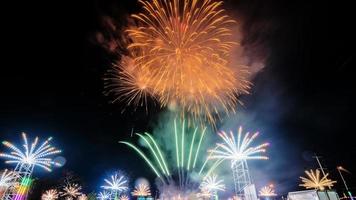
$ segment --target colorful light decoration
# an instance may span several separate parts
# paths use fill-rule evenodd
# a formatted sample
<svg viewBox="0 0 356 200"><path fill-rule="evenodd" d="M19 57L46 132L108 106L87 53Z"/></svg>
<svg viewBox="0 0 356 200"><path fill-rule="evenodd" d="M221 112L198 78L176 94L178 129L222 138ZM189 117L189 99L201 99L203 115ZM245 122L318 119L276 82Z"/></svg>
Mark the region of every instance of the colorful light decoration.
<svg viewBox="0 0 356 200"><path fill-rule="evenodd" d="M220 138L223 139L223 143L217 143L214 149L209 150L210 154L209 159L213 159L230 160L234 178L235 188L236 195L239 196L243 195L243 189L247 186L251 184L251 180L247 164L247 160L265 160L269 157L260 155L260 153L264 153L266 151L266 147L270 144L266 143L253 147L250 146L254 140L260 133L256 132L251 137L249 132L242 136L242 127L239 127L237 138L237 141L232 131L228 134L223 131L219 133Z"/></svg>
<svg viewBox="0 0 356 200"><path fill-rule="evenodd" d="M313 170L307 171L305 171L305 175L306 173L307 177L300 177L303 183L299 185L308 189L312 189L321 190L321 191L325 190L325 187L327 187L331 188L336 181L333 181L327 178L329 174L324 174L326 175L321 177L320 171L318 169L314 171Z"/></svg>
<svg viewBox="0 0 356 200"><path fill-rule="evenodd" d="M29 143L26 133L22 133L22 137L24 144L19 148L13 144L7 141L4 141L1 143L12 151L9 153L0 153L0 157L7 159L4 163L11 164L16 164L14 171L18 176L16 181L20 183L16 189L13 185L13 188L8 190L7 195L5 193L4 200L21 200L26 198L28 192L32 182L31 176L33 171L36 166L50 172L52 166L60 166L60 164L53 161L51 156L61 153L61 150L58 150L50 145L52 137L49 138L43 142L44 143L39 144L39 139L37 136L32 143Z"/></svg>
<svg viewBox="0 0 356 200"><path fill-rule="evenodd" d="M21 181L19 186L17 190L17 192L14 198L12 199L15 200L21 200L25 199L31 185L33 181L32 179L28 177L23 177Z"/></svg>

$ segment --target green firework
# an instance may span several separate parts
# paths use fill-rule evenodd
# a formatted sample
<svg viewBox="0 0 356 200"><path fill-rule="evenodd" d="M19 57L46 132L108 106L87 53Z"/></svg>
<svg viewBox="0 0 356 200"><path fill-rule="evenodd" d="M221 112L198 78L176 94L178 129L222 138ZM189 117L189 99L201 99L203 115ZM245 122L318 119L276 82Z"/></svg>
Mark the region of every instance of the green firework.
<svg viewBox="0 0 356 200"><path fill-rule="evenodd" d="M207 149L202 148L205 140L206 142L206 127L202 128L198 127L187 127L184 120L180 123L177 123L177 120L174 120L173 126L168 136L160 143L159 140L149 133L139 134L141 133L136 133L137 136L142 139L143 143L148 151L143 150L131 143L123 141L119 142L127 145L138 153L162 182L165 184L175 180L178 183L180 187L184 187L185 185L189 184L190 180L191 174L196 174L201 178L207 176L215 170L220 165L221 161L217 160L213 162L208 159ZM170 152L175 157L173 162L167 162ZM178 182L175 178L177 174L179 178ZM164 145L162 142L170 145Z"/></svg>

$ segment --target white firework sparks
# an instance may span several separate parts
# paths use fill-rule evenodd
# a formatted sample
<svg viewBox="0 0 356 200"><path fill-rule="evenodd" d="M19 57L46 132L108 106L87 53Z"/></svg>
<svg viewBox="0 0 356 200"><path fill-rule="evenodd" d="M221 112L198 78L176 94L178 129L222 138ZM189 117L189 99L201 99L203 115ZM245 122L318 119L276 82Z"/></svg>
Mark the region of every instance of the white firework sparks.
<svg viewBox="0 0 356 200"><path fill-rule="evenodd" d="M0 153L0 157L7 159L4 163L21 165L24 164L32 165L40 167L48 171L52 171L51 170L52 165L60 165L53 161L49 156L56 155L54 154L59 154L62 150L58 150L54 147L49 144L52 139L52 136L46 140L39 146L39 139L37 136L32 143L28 143L27 135L24 133L22 133L22 136L24 144L22 145L23 149L21 150L13 144L7 141L1 142L12 151L8 154L4 153Z"/></svg>
<svg viewBox="0 0 356 200"><path fill-rule="evenodd" d="M42 200L55 200L59 198L59 196L58 191L54 189L49 189L51 190L44 191L46 192L42 194L41 199Z"/></svg>
<svg viewBox="0 0 356 200"><path fill-rule="evenodd" d="M213 193L219 191L225 191L225 185L223 184L223 180L219 180L217 175L214 174L214 175L209 176L205 178L204 179L200 186L200 187L202 191L206 191L213 192Z"/></svg>
<svg viewBox="0 0 356 200"><path fill-rule="evenodd" d="M18 177L16 173L12 171L10 171L6 169L1 173L0 180L0 189L5 188L5 189L13 185L13 183L14 185L17 177Z"/></svg>
<svg viewBox="0 0 356 200"><path fill-rule="evenodd" d="M118 173L114 173L116 174L111 176L111 180L105 179L104 180L106 184L106 185L101 186L103 189L108 190L115 192L122 192L127 190L128 188L128 183L127 179L123 176L119 176Z"/></svg>
<svg viewBox="0 0 356 200"><path fill-rule="evenodd" d="M76 184L68 183L70 184L68 184L64 187L62 192L60 193L62 197L66 197L66 199L71 199L76 198L81 195L83 194L79 191L83 188L80 185Z"/></svg>
<svg viewBox="0 0 356 200"><path fill-rule="evenodd" d="M210 154L209 159L225 159L233 161L233 162L245 160L262 159L268 159L268 157L259 155L259 153L262 153L266 151L265 147L266 147L270 144L266 143L253 147L250 146L259 133L257 132L250 136L250 133L246 133L242 139L242 127L240 127L238 132L237 142L232 131L228 134L223 131L218 134L223 139L224 143L218 143L215 149L209 150Z"/></svg>
<svg viewBox="0 0 356 200"><path fill-rule="evenodd" d="M99 200L109 200L110 198L110 193L106 192L108 191L102 191L104 192L100 192L97 197Z"/></svg>

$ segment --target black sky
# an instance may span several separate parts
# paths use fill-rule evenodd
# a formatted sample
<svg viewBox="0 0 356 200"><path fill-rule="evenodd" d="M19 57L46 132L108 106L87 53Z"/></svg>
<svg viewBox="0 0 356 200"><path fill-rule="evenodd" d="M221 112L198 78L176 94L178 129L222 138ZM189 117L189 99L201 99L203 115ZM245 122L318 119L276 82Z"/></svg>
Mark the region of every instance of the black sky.
<svg viewBox="0 0 356 200"><path fill-rule="evenodd" d="M159 115L158 109L152 110L148 116L143 112L133 112L120 113L120 106L108 104L108 98L103 95L103 75L112 60L110 56L93 42L96 31L102 31L101 18L107 15L123 21L129 13L137 11L138 7L134 0L90 0L66 1L39 1L14 2L4 7L8 12L2 14L2 45L0 76L0 139L15 141L20 139L19 133L24 131L33 136L38 135L44 137L49 134L55 137L56 144L64 150L63 155L67 160L67 164L61 169L57 169L52 175L46 175L46 181L53 183L65 171L72 171L81 178L87 191L98 189L98 182L107 174L119 168L127 172L133 179L140 176L145 176L152 179L153 175L148 169L138 170L137 166L144 165L137 155L116 142L129 137L131 130L142 131L151 129L150 122ZM246 112L254 112L258 121L273 130L279 130L272 138L281 138L285 143L283 149L273 148L282 152L290 151L277 159L290 160L290 167L286 161L282 170L300 170L297 174L302 176L303 170L315 166L314 162L308 160L309 152L316 152L324 156L323 161L336 179L335 166L341 164L356 174L356 147L354 137L354 106L353 99L355 79L351 69L355 63L355 52L353 42L354 32L350 29L352 14L351 8L346 9L335 2L318 1L247 0L235 1L231 0L227 2L229 9L238 13L244 25L245 42L258 44L256 51L262 49L269 54L265 67L255 78L252 94L244 98ZM37 190L45 188L45 181L41 181ZM298 179L290 181L297 187ZM349 179L355 189L356 181ZM277 181L284 183L283 177L279 177ZM38 177L44 177L45 173L38 173ZM1 163L0 168L6 167Z"/></svg>

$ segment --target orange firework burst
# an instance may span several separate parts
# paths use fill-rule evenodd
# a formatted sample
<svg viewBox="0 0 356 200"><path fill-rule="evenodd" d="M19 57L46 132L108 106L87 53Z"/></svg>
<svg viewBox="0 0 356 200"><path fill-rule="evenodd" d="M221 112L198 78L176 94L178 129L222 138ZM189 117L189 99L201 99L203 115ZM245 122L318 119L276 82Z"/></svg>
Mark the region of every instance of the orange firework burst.
<svg viewBox="0 0 356 200"><path fill-rule="evenodd" d="M148 185L144 184L140 184L137 186L135 186L135 188L133 192L131 193L133 196L144 197L151 195L150 189Z"/></svg>
<svg viewBox="0 0 356 200"><path fill-rule="evenodd" d="M132 104L139 105L146 101L148 95L156 98L162 107L173 104L177 105L183 117L187 113L195 119L207 120L214 124L216 117L223 113L228 114L235 111L239 95L248 93L250 83L247 81L248 71L242 66L231 67L231 57L230 53L237 44L233 41L231 27L236 23L228 16L222 8L222 1L206 0L140 0L144 11L138 14L131 15L135 22L125 31L130 42L127 46L128 55L123 57L119 66L113 68L117 76L113 78L120 82L119 85L115 85L115 81L111 81L109 92L118 95L117 100L122 100Z"/></svg>
<svg viewBox="0 0 356 200"><path fill-rule="evenodd" d="M134 61L130 58L126 56L121 58L121 62L119 65L115 65L109 70L105 79L106 83L104 87L107 94L113 94L116 98L111 102L123 101L130 105L140 106L147 105L147 99L150 95L152 91L149 90L147 77L144 76L139 70L134 68Z"/></svg>

